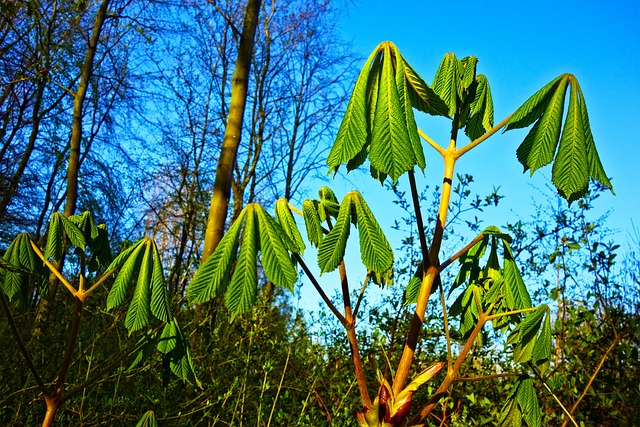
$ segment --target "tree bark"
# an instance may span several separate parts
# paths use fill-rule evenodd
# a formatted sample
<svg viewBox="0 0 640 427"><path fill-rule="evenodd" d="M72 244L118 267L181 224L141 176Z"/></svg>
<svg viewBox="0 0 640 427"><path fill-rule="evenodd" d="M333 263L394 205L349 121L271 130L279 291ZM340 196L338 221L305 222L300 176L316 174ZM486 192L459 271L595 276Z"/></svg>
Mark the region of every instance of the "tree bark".
<svg viewBox="0 0 640 427"><path fill-rule="evenodd" d="M248 80L256 31L261 3L261 0L248 0L245 15L244 21L232 83L231 99L226 127L221 151L216 170L216 176L209 211L202 259L203 263L217 246L223 235L229 202L231 186L233 178L233 168L235 163L242 132L243 120L248 89Z"/></svg>
<svg viewBox="0 0 640 427"><path fill-rule="evenodd" d="M82 137L82 123L83 107L89 83L93 70L95 54L102 28L106 18L108 6L110 0L102 0L94 23L94 27L85 58L81 71L81 77L74 98L74 106L71 137L71 149L67 172L67 196L64 213L68 217L74 214L76 209L78 194L78 179L80 160L80 148Z"/></svg>

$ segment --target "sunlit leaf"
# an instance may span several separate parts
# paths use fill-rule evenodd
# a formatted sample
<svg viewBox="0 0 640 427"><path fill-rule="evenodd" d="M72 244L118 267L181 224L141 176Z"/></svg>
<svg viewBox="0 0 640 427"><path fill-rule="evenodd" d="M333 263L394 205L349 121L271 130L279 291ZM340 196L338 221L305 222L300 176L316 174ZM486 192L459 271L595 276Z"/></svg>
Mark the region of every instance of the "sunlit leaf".
<svg viewBox="0 0 640 427"><path fill-rule="evenodd" d="M364 266L369 270L379 273L389 270L393 264L393 252L390 245L378 223L360 193L354 191L350 193L352 201L355 205L359 235L361 256Z"/></svg>
<svg viewBox="0 0 640 427"><path fill-rule="evenodd" d="M338 132L336 139L327 159L327 163L331 171L337 171L340 165L350 160L358 154L367 142L368 129L367 110L367 97L368 81L371 65L374 59L378 54L376 49L370 56L363 67L359 75Z"/></svg>
<svg viewBox="0 0 640 427"><path fill-rule="evenodd" d="M242 241L236 262L235 268L225 294L225 302L227 307L233 316L246 312L252 307L256 297L257 291L257 267L258 235L254 210L252 205L248 205L244 210L246 213L245 225L242 235Z"/></svg>
<svg viewBox="0 0 640 427"><path fill-rule="evenodd" d="M215 250L197 270L187 289L186 295L188 300L192 303L199 304L206 302L217 296L222 295L226 290L232 265L234 260L239 242L239 238L240 232L244 223L245 213L244 209L224 235Z"/></svg>
<svg viewBox="0 0 640 427"><path fill-rule="evenodd" d="M384 49L385 58L383 62L381 79L372 130L372 136L369 154L371 165L377 170L391 177L394 182L405 172L413 167L415 163L410 137L407 130L407 125L397 87L390 51L390 46L385 44Z"/></svg>
<svg viewBox="0 0 640 427"><path fill-rule="evenodd" d="M350 227L352 202L351 195L347 194L344 198L341 204L339 213L335 223L331 231L323 239L318 248L318 264L322 273L335 270L343 259L346 247L347 240L350 232Z"/></svg>
<svg viewBox="0 0 640 427"><path fill-rule="evenodd" d="M272 282L278 286L288 289L293 293L294 289L294 285L297 280L298 276L290 256L287 250L287 246L284 242L281 236L286 237L282 229L278 223L258 205L256 204L254 209L258 220L259 229L261 261L266 275Z"/></svg>
<svg viewBox="0 0 640 427"><path fill-rule="evenodd" d="M139 266L137 281L127 314L125 324L130 333L134 332L143 328L149 323L151 312L150 308L151 304L151 285L153 270L153 251L151 247L152 243L150 240L147 240L144 246L144 251Z"/></svg>
<svg viewBox="0 0 640 427"><path fill-rule="evenodd" d="M139 269L142 258L143 251L145 248L146 239L142 239L131 247L124 251L113 261L108 270L122 266L121 267L109 292L107 299L107 310L110 310L122 304L125 300L133 280L134 275Z"/></svg>
<svg viewBox="0 0 640 427"><path fill-rule="evenodd" d="M289 249L302 255L304 253L305 245L300 232L291 212L288 201L282 197L276 203L276 217L278 222L289 239L295 245Z"/></svg>

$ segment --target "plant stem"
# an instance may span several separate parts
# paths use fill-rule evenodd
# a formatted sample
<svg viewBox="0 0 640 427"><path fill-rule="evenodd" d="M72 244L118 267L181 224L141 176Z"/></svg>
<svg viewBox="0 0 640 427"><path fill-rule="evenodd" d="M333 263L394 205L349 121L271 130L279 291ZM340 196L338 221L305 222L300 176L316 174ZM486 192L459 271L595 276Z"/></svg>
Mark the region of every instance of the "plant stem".
<svg viewBox="0 0 640 427"><path fill-rule="evenodd" d="M346 323L345 327L350 345L351 349L355 373L363 405L367 408L371 407L371 402L366 382L362 361L360 356L355 328L355 320L352 313L346 269L344 261L339 264L339 269L345 314Z"/></svg>
<svg viewBox="0 0 640 427"><path fill-rule="evenodd" d="M410 370L427 307L433 284L439 274L439 266L438 257L443 237L450 200L454 168L456 160L455 153L455 141L457 137L457 118L453 119L452 136L448 150L444 153L444 175L437 221L431 246L427 255L423 249L423 277L414 314L407 339L393 383L393 391L397 394L403 389ZM416 208L416 217L419 218L419 208Z"/></svg>
<svg viewBox="0 0 640 427"><path fill-rule="evenodd" d="M73 316L73 320L72 327L65 351L63 359L58 376L54 393L57 396L61 396L64 389L65 381L72 362L72 356L77 342L84 303L81 299L76 297L76 304Z"/></svg>
<svg viewBox="0 0 640 427"><path fill-rule="evenodd" d="M422 409L421 413L408 424L412 425L422 420L428 416L440 399L444 396L446 391L452 383L458 379L457 374L471 349L477 337L483 328L489 317L484 313L481 313L477 323L471 333L452 368L449 368L446 376L439 387L426 406Z"/></svg>
<svg viewBox="0 0 640 427"><path fill-rule="evenodd" d="M313 274L298 253L293 253L293 255L296 260L300 265L307 276L323 300L342 325L346 327L346 320L344 316L340 313L325 293Z"/></svg>
<svg viewBox="0 0 640 427"><path fill-rule="evenodd" d="M456 151L456 159L459 158L489 138L499 130L506 125L510 118L512 117L513 113L512 113L484 134L475 140L463 147Z"/></svg>

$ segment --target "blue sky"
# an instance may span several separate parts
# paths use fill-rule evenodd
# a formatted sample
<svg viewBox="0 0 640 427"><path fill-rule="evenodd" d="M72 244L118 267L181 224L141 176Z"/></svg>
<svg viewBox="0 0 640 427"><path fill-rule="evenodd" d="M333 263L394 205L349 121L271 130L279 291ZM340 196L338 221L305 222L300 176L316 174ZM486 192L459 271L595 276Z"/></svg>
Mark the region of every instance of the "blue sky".
<svg viewBox="0 0 640 427"><path fill-rule="evenodd" d="M365 58L382 41L392 41L425 81L431 82L444 53L453 52L459 59L472 54L479 58L478 72L487 76L491 85L497 122L515 110L540 88L562 73L569 72L577 77L585 96L596 145L605 169L612 180L617 196L608 194L598 200L599 212L610 211L609 227L619 230L616 238L625 247L633 226L640 227L640 164L640 135L637 130L640 119L640 24L640 3L633 1L536 1L528 2L506 1L361 1L354 2L342 21L343 36ZM472 190L487 195L495 185L501 187L500 193L506 196L503 207L483 225L503 225L528 216L533 210L532 203L542 197L540 191L550 180L550 166L539 170L531 179L516 160L515 151L528 129L496 135L458 162L456 172L472 174L476 181ZM354 187L362 192L383 225L390 224L396 215L389 207L391 200L365 174L348 175L350 183L338 180L328 184L341 195ZM441 183L442 171L441 159L426 145L427 169L419 182L435 185ZM449 121L442 119L418 119L418 126L439 142L448 140ZM302 299L312 298L310 286L303 286ZM352 284L361 281L358 269L350 269L353 273ZM354 261L357 256L357 243L350 243ZM311 265L314 254L308 253L306 258ZM323 283L333 282L332 278L323 276Z"/></svg>

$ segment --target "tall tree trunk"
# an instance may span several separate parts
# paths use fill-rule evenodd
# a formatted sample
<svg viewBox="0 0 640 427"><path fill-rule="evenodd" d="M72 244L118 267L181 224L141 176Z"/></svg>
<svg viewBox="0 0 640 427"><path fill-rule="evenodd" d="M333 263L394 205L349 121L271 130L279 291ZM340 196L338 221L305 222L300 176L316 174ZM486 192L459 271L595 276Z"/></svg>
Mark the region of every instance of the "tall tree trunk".
<svg viewBox="0 0 640 427"><path fill-rule="evenodd" d="M95 20L92 34L81 71L81 77L74 98L74 106L71 137L71 149L67 172L67 196L64 213L68 217L75 213L78 195L78 177L80 160L80 148L82 137L82 121L83 107L86 96L89 81L93 71L94 61L97 46L103 25L106 18L108 6L110 0L102 0Z"/></svg>
<svg viewBox="0 0 640 427"><path fill-rule="evenodd" d="M233 176L233 168L235 163L242 132L243 120L248 89L248 80L256 31L261 3L261 0L248 0L245 15L244 21L232 83L231 99L226 127L221 151L216 170L216 175L208 218L202 259L203 263L215 249L223 236L228 207Z"/></svg>

